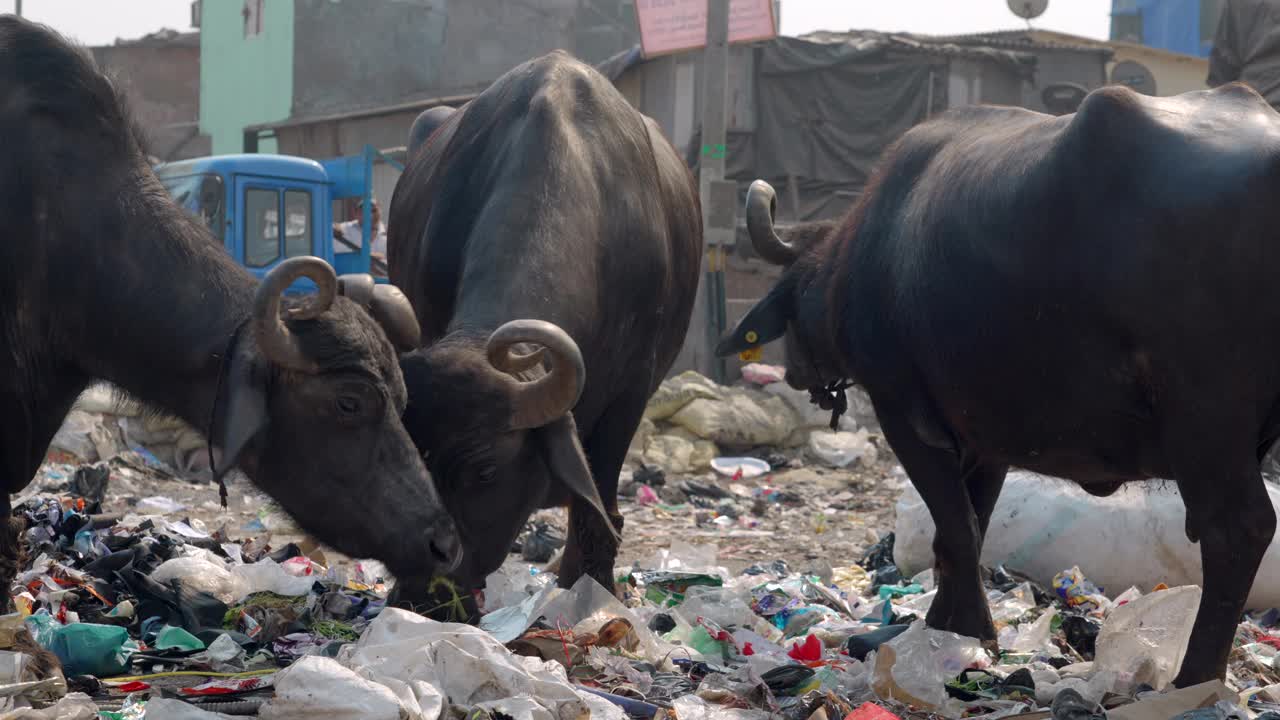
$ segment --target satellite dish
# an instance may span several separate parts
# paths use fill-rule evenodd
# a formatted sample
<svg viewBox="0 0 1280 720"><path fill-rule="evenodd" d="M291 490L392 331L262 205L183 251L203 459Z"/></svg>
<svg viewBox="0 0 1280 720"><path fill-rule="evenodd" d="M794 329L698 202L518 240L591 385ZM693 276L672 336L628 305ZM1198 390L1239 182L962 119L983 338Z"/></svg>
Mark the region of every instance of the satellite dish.
<svg viewBox="0 0 1280 720"><path fill-rule="evenodd" d="M1153 96L1157 94L1156 80L1151 72L1143 65L1135 61L1125 60L1116 64L1111 73L1110 83L1125 85L1140 93Z"/></svg>
<svg viewBox="0 0 1280 720"><path fill-rule="evenodd" d="M1007 0L1007 5L1012 13L1025 20L1029 21L1042 15L1047 10L1048 0Z"/></svg>

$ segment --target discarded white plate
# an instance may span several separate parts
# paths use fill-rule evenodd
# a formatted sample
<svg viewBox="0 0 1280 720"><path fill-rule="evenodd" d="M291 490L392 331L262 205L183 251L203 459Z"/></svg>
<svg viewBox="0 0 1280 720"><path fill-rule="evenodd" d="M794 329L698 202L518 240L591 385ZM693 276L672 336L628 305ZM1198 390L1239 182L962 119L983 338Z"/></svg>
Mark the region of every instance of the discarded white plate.
<svg viewBox="0 0 1280 720"><path fill-rule="evenodd" d="M769 473L771 468L767 462L759 459L747 457L720 457L711 460L711 467L718 473L727 477L733 477L741 470L742 478L755 478Z"/></svg>

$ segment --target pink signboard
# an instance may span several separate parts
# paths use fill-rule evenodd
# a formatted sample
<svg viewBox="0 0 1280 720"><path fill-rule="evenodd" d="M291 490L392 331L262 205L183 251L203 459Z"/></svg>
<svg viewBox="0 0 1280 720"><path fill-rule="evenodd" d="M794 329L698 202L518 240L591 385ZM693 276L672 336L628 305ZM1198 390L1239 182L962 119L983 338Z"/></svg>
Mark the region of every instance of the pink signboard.
<svg viewBox="0 0 1280 720"><path fill-rule="evenodd" d="M641 35L643 52L646 57L699 48L706 45L708 0L634 0ZM729 40L731 44L773 38L777 33L772 0L730 0L730 17Z"/></svg>

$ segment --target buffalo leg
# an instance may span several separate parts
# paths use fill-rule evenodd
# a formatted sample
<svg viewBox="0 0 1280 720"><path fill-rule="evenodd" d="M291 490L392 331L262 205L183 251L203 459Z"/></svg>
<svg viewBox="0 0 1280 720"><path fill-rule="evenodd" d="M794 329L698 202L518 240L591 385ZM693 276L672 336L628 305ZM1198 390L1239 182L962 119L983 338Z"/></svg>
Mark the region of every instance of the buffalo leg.
<svg viewBox="0 0 1280 720"><path fill-rule="evenodd" d="M936 527L933 549L935 556L934 568L938 589L926 619L928 626L992 642L996 636L986 599L979 568L982 539L1004 477L1004 467L987 467L975 464L966 467L955 454L924 444L910 425L901 417L886 413L880 420L886 437L930 511Z"/></svg>
<svg viewBox="0 0 1280 720"><path fill-rule="evenodd" d="M1239 459L1233 462L1222 462L1222 455L1210 452L1173 466L1187 512L1187 536L1194 542L1199 541L1203 568L1203 594L1182 666L1174 684L1185 687L1224 676L1235 633L1255 576L1276 529L1276 517L1253 453L1247 447L1235 454ZM1181 449L1194 452L1197 444L1188 442ZM1205 450L1202 435L1200 449Z"/></svg>
<svg viewBox="0 0 1280 720"><path fill-rule="evenodd" d="M54 392L47 390L41 397L27 398L0 391L0 407L4 412L4 419L0 423L0 469L4 472L6 483L0 508L0 593L0 610L8 611L13 581L25 566L22 536L26 526L23 520L12 516L10 493L18 491L28 485L41 463L50 443L84 385L80 384ZM39 408L38 414L31 408Z"/></svg>
<svg viewBox="0 0 1280 720"><path fill-rule="evenodd" d="M647 397L638 394L615 401L606 411L593 429L589 441L584 444L584 449L603 503L617 532L622 533L624 520L617 506L618 478L634 433L642 418ZM613 573L618 547L610 531L596 512L587 504L575 498L569 510L569 530L560 570L560 586L570 587L585 573L611 591L616 588Z"/></svg>

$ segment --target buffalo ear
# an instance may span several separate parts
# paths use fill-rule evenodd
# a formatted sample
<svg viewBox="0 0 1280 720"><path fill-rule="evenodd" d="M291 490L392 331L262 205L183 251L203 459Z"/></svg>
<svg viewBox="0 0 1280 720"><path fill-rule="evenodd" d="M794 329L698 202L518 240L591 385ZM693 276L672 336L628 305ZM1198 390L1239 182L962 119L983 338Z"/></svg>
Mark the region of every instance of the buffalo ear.
<svg viewBox="0 0 1280 720"><path fill-rule="evenodd" d="M733 330L722 338L715 349L716 356L723 357L759 347L784 335L790 320L794 313L794 301L789 283L783 282L777 285L744 316Z"/></svg>
<svg viewBox="0 0 1280 720"><path fill-rule="evenodd" d="M269 423L265 382L251 353L241 350L233 353L223 385L222 397L217 400L224 409L219 420L214 423L213 437L209 438L215 449L220 450L216 468L211 468L215 481L221 480L237 463L243 451Z"/></svg>
<svg viewBox="0 0 1280 720"><path fill-rule="evenodd" d="M573 495L587 503L596 512L615 540L620 543L621 539L604 505L579 440L576 424L571 414L566 415L536 430L541 436L545 453L545 459L553 477L563 483Z"/></svg>

